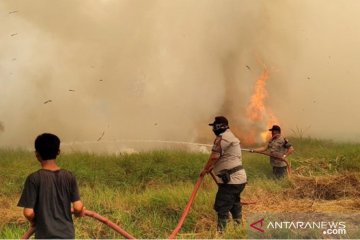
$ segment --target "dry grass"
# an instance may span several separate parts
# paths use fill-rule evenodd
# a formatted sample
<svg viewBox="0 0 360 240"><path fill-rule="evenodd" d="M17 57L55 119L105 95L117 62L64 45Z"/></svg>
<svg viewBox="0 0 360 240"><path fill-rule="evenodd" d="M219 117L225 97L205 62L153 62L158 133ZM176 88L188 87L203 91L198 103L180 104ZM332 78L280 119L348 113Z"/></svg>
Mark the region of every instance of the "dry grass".
<svg viewBox="0 0 360 240"><path fill-rule="evenodd" d="M18 199L6 197L4 196L0 196L0 217L1 215L0 222L0 226L5 224L12 223L21 223L26 222L26 221L22 214L22 208L16 207Z"/></svg>
<svg viewBox="0 0 360 240"><path fill-rule="evenodd" d="M360 211L360 173L345 173L336 175L316 177L306 177L293 174L289 180L291 186L279 192L272 192L259 187L252 187L251 192L251 199L248 199L246 195L243 198L247 200L256 199L256 204L244 207L245 213L276 212L333 212L351 213Z"/></svg>
<svg viewBox="0 0 360 240"><path fill-rule="evenodd" d="M287 194L296 198L309 198L314 199L335 200L348 197L359 198L360 196L360 174L358 173L345 172L336 175L326 176L316 176L308 177L295 175L290 178L292 186L287 192Z"/></svg>
<svg viewBox="0 0 360 240"><path fill-rule="evenodd" d="M360 212L360 204L359 200L355 199L347 198L339 200L323 200L301 199L296 199L284 196L277 196L267 193L262 194L264 195L256 194L260 197L256 204L244 207L244 211L250 213L275 212L305 212L330 212L334 213L338 212L347 213L352 213L355 211Z"/></svg>

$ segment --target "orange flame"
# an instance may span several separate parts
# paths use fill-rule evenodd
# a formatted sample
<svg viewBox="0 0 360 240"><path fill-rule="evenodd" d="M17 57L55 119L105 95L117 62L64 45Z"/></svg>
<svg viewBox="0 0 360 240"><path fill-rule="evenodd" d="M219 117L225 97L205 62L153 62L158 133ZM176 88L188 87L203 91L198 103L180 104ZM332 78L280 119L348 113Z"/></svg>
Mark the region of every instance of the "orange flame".
<svg viewBox="0 0 360 240"><path fill-rule="evenodd" d="M272 112L269 107L265 106L265 102L268 96L268 93L266 89L266 84L269 77L269 71L265 65L264 70L260 77L256 80L254 91L250 99L249 105L246 110L246 117L249 123L249 129L244 140L246 144L263 143L268 139L269 135L268 127L278 122L277 119Z"/></svg>

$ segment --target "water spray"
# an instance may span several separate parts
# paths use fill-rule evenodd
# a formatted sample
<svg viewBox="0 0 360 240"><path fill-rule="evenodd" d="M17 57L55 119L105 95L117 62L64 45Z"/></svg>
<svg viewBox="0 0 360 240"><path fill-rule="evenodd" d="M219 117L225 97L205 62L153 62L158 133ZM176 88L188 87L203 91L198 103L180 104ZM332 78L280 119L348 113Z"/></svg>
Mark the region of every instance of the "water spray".
<svg viewBox="0 0 360 240"><path fill-rule="evenodd" d="M214 146L212 144L208 144L192 142L181 141L161 140L157 140L147 139L149 140L143 139L145 140L137 139L122 139L120 140L111 140L101 141L101 143L163 143L181 145L186 145L201 146L210 147ZM62 143L63 146L69 146L79 144L92 144L99 143L99 140L95 141L79 141Z"/></svg>

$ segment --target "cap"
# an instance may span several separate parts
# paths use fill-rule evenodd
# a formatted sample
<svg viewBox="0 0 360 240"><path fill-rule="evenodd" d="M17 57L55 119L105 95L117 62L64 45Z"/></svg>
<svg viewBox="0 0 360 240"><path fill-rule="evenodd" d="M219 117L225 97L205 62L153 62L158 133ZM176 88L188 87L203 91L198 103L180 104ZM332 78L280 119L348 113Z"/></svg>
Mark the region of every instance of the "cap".
<svg viewBox="0 0 360 240"><path fill-rule="evenodd" d="M209 123L210 126L214 126L216 124L223 124L228 125L228 120L223 116L217 116L216 115L215 120L213 123Z"/></svg>
<svg viewBox="0 0 360 240"><path fill-rule="evenodd" d="M273 125L271 129L267 129L270 131L277 131L281 132L281 128L277 125Z"/></svg>

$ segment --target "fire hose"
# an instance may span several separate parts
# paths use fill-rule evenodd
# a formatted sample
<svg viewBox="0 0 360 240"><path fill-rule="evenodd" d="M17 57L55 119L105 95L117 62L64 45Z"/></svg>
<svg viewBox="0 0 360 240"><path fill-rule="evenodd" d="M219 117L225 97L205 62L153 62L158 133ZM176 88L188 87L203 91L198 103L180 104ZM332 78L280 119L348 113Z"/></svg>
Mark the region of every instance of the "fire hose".
<svg viewBox="0 0 360 240"><path fill-rule="evenodd" d="M291 173L291 166L289 162L284 158L280 157L264 152L260 152L256 151L256 152L252 150L248 149L242 149L242 151L250 152L252 153L256 153L264 155L275 158L285 163L287 168L287 171L290 176Z"/></svg>
<svg viewBox="0 0 360 240"><path fill-rule="evenodd" d="M191 194L187 204L177 225L173 231L168 238L169 239L174 239L177 234L180 230L190 210L192 204L196 196L197 192L200 187L203 180L204 176L200 176L197 181ZM114 223L104 217L103 217L95 212L87 210L85 210L85 216L93 217L94 218L110 227L114 230L119 233L123 236L128 239L137 239L131 235ZM22 239L29 239L34 232L35 232L35 227L31 227L21 238ZM241 202L244 205L253 204L256 202ZM211 175L216 183L217 183L215 177L211 171L210 173Z"/></svg>
<svg viewBox="0 0 360 240"><path fill-rule="evenodd" d="M186 217L190 210L190 208L196 196L198 190L204 177L205 176L200 176L197 181L194 188L192 193L187 204L179 221L177 226L176 227L173 231L168 238L169 239L174 239L177 234L180 230L184 222ZM242 206L243 205L247 205L254 204L257 202L241 201ZM212 171L210 170L209 172L216 184L218 185L218 183Z"/></svg>
<svg viewBox="0 0 360 240"><path fill-rule="evenodd" d="M191 194L187 204L181 216L177 225L173 231L167 239L174 239L177 234L180 230L190 210L192 204L200 187L204 177L202 174L198 179ZM128 239L135 239L135 238L117 225L109 220L93 211L85 210L85 216L88 216L94 218L110 227L114 230L119 233L123 236ZM280 160L285 162L287 166L288 171L289 175L291 171L290 166L287 160L267 153L255 152L265 155L277 158ZM21 239L27 239L35 232L35 228L32 227L23 235ZM244 205L255 204L256 202L241 201L241 204ZM218 183L214 175L211 170L210 174L217 185ZM247 149L243 149L241 150L251 152L251 150Z"/></svg>
<svg viewBox="0 0 360 240"><path fill-rule="evenodd" d="M195 185L188 202L179 221L177 225L173 231L168 238L169 239L174 239L174 238L180 230L184 222L186 217L190 210L190 208L194 200L198 190L201 184L204 177L204 175L201 175L198 179Z"/></svg>
<svg viewBox="0 0 360 240"><path fill-rule="evenodd" d="M131 235L124 230L120 227L108 219L102 216L95 212L87 210L85 210L84 213L85 216L91 217L103 223L122 235L123 236L128 239L137 239ZM35 227L31 227L21 238L22 239L29 239L31 236L35 231Z"/></svg>
<svg viewBox="0 0 360 240"><path fill-rule="evenodd" d="M192 193L187 204L181 217L178 224L170 235L168 239L174 239L177 234L180 230L190 210L190 208L194 200L198 190L201 185L204 176L200 176L197 181L195 185ZM131 235L114 223L107 219L108 218L103 217L95 212L87 210L85 210L85 216L88 216L94 218L110 227L114 230L119 233L123 236L128 239L137 239ZM32 236L35 231L35 227L31 227L21 238L22 239L28 239Z"/></svg>

